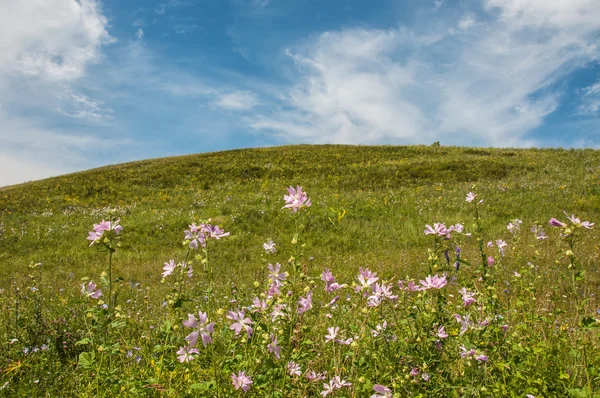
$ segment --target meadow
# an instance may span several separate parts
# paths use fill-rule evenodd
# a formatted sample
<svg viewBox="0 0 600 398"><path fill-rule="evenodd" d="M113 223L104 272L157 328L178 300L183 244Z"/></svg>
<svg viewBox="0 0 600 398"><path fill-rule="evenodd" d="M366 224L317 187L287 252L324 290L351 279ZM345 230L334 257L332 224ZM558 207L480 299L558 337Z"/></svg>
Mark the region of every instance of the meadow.
<svg viewBox="0 0 600 398"><path fill-rule="evenodd" d="M117 165L0 189L0 396L92 397L96 396L313 397L600 397L600 224L600 150L462 148L439 146L349 146L325 145L249 149L151 160Z"/></svg>

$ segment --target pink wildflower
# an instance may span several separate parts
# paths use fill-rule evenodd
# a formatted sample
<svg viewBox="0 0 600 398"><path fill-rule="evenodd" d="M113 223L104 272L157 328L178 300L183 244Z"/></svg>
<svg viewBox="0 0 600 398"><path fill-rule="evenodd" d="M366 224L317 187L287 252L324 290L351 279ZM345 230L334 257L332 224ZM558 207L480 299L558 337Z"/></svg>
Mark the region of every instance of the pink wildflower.
<svg viewBox="0 0 600 398"><path fill-rule="evenodd" d="M189 346L183 346L185 347L180 347L180 348L177 352L178 356L178 360L182 363L184 362L188 362L191 360L195 359L194 353L195 354L199 354L199 352L197 348L193 348Z"/></svg>
<svg viewBox="0 0 600 398"><path fill-rule="evenodd" d="M373 389L377 394L372 395L370 398L393 398L391 389L388 388L382 385L376 384L373 387Z"/></svg>
<svg viewBox="0 0 600 398"><path fill-rule="evenodd" d="M267 345L267 348L269 352L273 353L274 356L278 359L280 359L281 350L283 350L281 348L278 344L278 339L277 335L271 334L271 343Z"/></svg>
<svg viewBox="0 0 600 398"><path fill-rule="evenodd" d="M90 281L87 285L83 284L79 285L81 286L81 294L85 295L90 298L97 299L101 297L102 293L100 289L96 290L97 285L94 283Z"/></svg>
<svg viewBox="0 0 600 398"><path fill-rule="evenodd" d="M422 290L435 289L440 289L446 286L447 284L447 280L445 275L440 276L436 275L432 276L428 276L424 279L426 280L421 280L420 283L422 286Z"/></svg>
<svg viewBox="0 0 600 398"><path fill-rule="evenodd" d="M264 242L263 247L265 251L265 252L273 254L276 253L276 244L270 239L265 243Z"/></svg>
<svg viewBox="0 0 600 398"><path fill-rule="evenodd" d="M249 339L253 333L253 329L250 325L254 322L249 318L245 316L245 310L239 311L228 311L228 315L227 318L235 321L229 328L230 330L234 330L236 335L237 335L244 329L247 333Z"/></svg>
<svg viewBox="0 0 600 398"><path fill-rule="evenodd" d="M199 311L199 317L197 320L192 314L188 314L188 320L185 320L182 322L184 326L190 328L197 329L188 335L185 339L190 342L190 347L196 346L198 338L201 337L202 342L205 347L213 341L211 336L214 332L214 328L215 324L214 322L209 323L208 320L207 314Z"/></svg>
<svg viewBox="0 0 600 398"><path fill-rule="evenodd" d="M288 189L289 195L284 195L285 204L283 208L290 208L294 213L298 211L299 208L312 206L311 200L307 196L307 194L303 191L301 186L297 186L295 190L291 185Z"/></svg>
<svg viewBox="0 0 600 398"><path fill-rule="evenodd" d="M309 291L306 296L307 297L300 297L298 301L298 309L297 311L299 315L309 310L313 307L312 292L313 291Z"/></svg>
<svg viewBox="0 0 600 398"><path fill-rule="evenodd" d="M253 381L246 375L244 371L239 371L237 376L234 374L231 375L232 381L232 383L236 390L240 389L240 388L245 392L247 392L250 388L253 383Z"/></svg>

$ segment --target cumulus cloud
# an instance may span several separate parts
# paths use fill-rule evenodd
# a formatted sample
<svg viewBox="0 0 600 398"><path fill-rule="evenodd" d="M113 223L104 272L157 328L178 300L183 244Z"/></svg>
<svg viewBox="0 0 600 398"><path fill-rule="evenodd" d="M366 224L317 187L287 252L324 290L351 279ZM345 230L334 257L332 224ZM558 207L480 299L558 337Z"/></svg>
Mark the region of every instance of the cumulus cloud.
<svg viewBox="0 0 600 398"><path fill-rule="evenodd" d="M102 15L96 2L91 0L45 0L43 1L10 1L0 3L0 68L5 73L22 73L57 80L68 80L81 77L87 65L96 61L101 57L100 47L113 41L107 30L107 19Z"/></svg>
<svg viewBox="0 0 600 398"><path fill-rule="evenodd" d="M115 41L108 32L108 19L103 15L99 2L92 0L46 0L42 1L16 1L0 2L0 99L1 105L0 118L0 186L24 180L49 176L68 170L80 162L80 152L97 144L89 135L85 138L67 133L38 121L62 115L83 122L96 122L110 118L112 110L102 102L77 92L74 86L85 76L89 66L102 61L102 47Z"/></svg>
<svg viewBox="0 0 600 398"><path fill-rule="evenodd" d="M553 88L553 84L573 71L598 58L598 51L592 35L600 32L600 18L589 17L600 14L600 3L596 1L559 2L506 0L487 0L485 22L475 24L475 16L467 13L455 26L464 28L459 35L452 32L433 34L402 28L382 30L360 28L326 32L286 50L286 54L293 63L298 76L281 96L282 104L276 111L254 117L250 124L256 131L267 131L286 141L350 143L418 143L440 140L446 143L466 145L525 146L537 144L526 134L543 123L545 117L557 108L561 99L561 92ZM574 4L575 11L569 9L569 4Z"/></svg>

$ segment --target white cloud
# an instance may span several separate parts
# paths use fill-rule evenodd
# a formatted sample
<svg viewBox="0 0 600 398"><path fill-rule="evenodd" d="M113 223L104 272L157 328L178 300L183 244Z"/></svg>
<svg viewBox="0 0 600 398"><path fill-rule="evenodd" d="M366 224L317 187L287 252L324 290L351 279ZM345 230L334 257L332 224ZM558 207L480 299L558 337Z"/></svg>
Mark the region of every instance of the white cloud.
<svg viewBox="0 0 600 398"><path fill-rule="evenodd" d="M293 60L297 72L292 87L281 93L282 105L275 111L253 117L250 124L256 131L267 131L286 141L353 143L420 143L440 140L446 143L466 145L526 146L537 144L527 137L527 133L541 125L547 115L557 109L562 93L552 89L553 84L576 69L596 59L600 54L589 34L600 32L600 19L560 16L561 9L545 11L546 17L540 17L537 9L518 9L519 1L489 0L487 4L490 14L484 23L476 23L473 15L467 13L458 26L466 29L462 35L421 33L401 28L388 30L354 29L327 32L310 38L285 53ZM576 6L581 14L597 14L600 2L580 0Z"/></svg>
<svg viewBox="0 0 600 398"><path fill-rule="evenodd" d="M56 126L62 125L57 120L75 120L79 124L104 122L112 117L112 110L102 102L80 93L77 88L91 65L103 60L102 47L115 41L108 32L108 19L102 14L99 2L94 0L38 0L34 1L0 1L0 101L2 105L0 112L0 186L58 174L86 166L84 153L103 142L95 139L91 132L83 130L67 132Z"/></svg>
<svg viewBox="0 0 600 398"><path fill-rule="evenodd" d="M581 98L581 102L578 108L579 113L583 115L587 115L591 116L598 115L600 116L600 79L598 82L585 88L580 91L582 95Z"/></svg>
<svg viewBox="0 0 600 398"><path fill-rule="evenodd" d="M136 32L136 36L138 39L142 39L144 37L144 33L143 29L139 28L138 29Z"/></svg>
<svg viewBox="0 0 600 398"><path fill-rule="evenodd" d="M594 0L484 0L485 6L489 9L498 9L504 22L514 27L531 26L545 28L554 28L567 29L579 33L587 33L598 29L600 18L600 2Z"/></svg>
<svg viewBox="0 0 600 398"><path fill-rule="evenodd" d="M248 91L239 90L231 92L219 94L217 99L211 103L215 106L225 110L238 111L248 110L253 108L259 104L259 100L255 93Z"/></svg>
<svg viewBox="0 0 600 398"><path fill-rule="evenodd" d="M57 108L57 111L62 114L71 118L83 120L90 122L95 123L112 119L114 113L112 109L105 105L103 101L96 100L82 94L75 94L70 87L64 87L63 91L58 94L57 98L63 101L63 105Z"/></svg>
<svg viewBox="0 0 600 398"><path fill-rule="evenodd" d="M87 65L97 61L101 56L100 47L113 41L107 30L108 21L100 12L98 4L92 0L42 0L38 1L0 1L0 71L11 73L22 73L54 80L68 80L82 77Z"/></svg>
<svg viewBox="0 0 600 398"><path fill-rule="evenodd" d="M458 24L458 28L461 30L466 30L473 26L476 22L475 18L474 17L471 13L466 13L460 20Z"/></svg>
<svg viewBox="0 0 600 398"><path fill-rule="evenodd" d="M118 140L107 141L96 138L92 134L82 131L67 133L54 129L45 127L40 123L9 115L0 108L0 149L0 186L18 183L25 181L53 176L76 170L80 170L96 166L101 160L89 155L123 143Z"/></svg>

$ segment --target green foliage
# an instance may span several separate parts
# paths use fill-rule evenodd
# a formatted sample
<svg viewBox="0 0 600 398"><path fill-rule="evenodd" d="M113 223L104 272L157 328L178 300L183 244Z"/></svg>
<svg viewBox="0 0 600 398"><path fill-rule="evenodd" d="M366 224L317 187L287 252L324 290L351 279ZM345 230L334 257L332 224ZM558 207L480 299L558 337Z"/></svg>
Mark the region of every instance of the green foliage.
<svg viewBox="0 0 600 398"><path fill-rule="evenodd" d="M401 147L303 146L242 150L151 160L101 168L0 190L0 352L0 396L317 396L334 374L353 384L328 396L371 396L376 383L389 387L396 396L506 397L596 397L600 392L600 328L598 224L592 230L578 229L566 238L547 224L551 216L565 220L561 210L600 223L600 151L587 150L531 150L449 147L436 145ZM198 317L198 310L207 311L209 320L216 323L212 345L199 344L193 361L180 363L176 353L191 330L181 324L190 313ZM373 307L355 289L358 267L368 267L400 297ZM209 219L232 234L224 239L210 241L205 249L189 250L183 232L191 223ZM95 222L120 218L125 232L90 248L85 236ZM455 280L442 289L413 292L398 289L397 281L418 281L443 272ZM295 214L282 207L286 187L302 184L314 205ZM252 336L233 334L226 311L244 309L254 323ZM287 276L278 299L265 300L269 286L267 265L278 262ZM453 234L451 240L424 235L425 225L462 223L472 236ZM345 288L338 293L325 293L320 275L328 267ZM254 381L247 394L233 388L230 375L244 370ZM81 286L95 280L104 295L97 300L80 294ZM326 343L324 337L332 326L340 327L340 339L353 339L350 344ZM298 315L298 299L314 292L314 308ZM303 377L308 370L327 371L327 379L312 384ZM266 348L275 334L283 350L280 361ZM267 313L249 311L253 298L269 301ZM477 303L465 308L458 288L474 292ZM179 265L173 274L161 279L162 266L172 258ZM537 241L529 229L533 225L544 228L550 239ZM517 217L524 222L518 234L507 232L506 224ZM476 209L464 199L469 190L485 200ZM287 305L286 315L274 321L270 313L279 303ZM291 375L285 368L290 360L302 366L302 376ZM499 238L508 242L505 254L486 244ZM490 358L486 363L460 354L462 348ZM464 332L454 315L469 316L473 324ZM266 253L261 245L271 238L278 245L276 254ZM438 327L445 326L448 338L437 337ZM194 267L194 277L188 277L184 263ZM488 266L487 256L495 257L494 266ZM339 302L326 306L338 294Z"/></svg>

